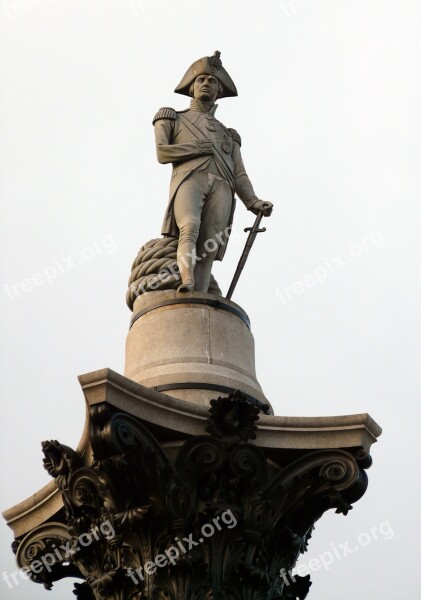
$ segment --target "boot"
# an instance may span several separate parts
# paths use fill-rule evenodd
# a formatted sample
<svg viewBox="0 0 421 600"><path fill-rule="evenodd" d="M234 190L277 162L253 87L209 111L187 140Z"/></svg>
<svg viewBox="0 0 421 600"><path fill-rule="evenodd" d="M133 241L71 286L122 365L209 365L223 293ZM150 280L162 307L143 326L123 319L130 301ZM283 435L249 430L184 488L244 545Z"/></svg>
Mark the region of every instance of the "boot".
<svg viewBox="0 0 421 600"><path fill-rule="evenodd" d="M194 244L190 243L185 243L178 247L177 254L177 261L181 279L181 283L176 292L191 292L195 290L194 269L196 261L195 258L195 253L196 249Z"/></svg>

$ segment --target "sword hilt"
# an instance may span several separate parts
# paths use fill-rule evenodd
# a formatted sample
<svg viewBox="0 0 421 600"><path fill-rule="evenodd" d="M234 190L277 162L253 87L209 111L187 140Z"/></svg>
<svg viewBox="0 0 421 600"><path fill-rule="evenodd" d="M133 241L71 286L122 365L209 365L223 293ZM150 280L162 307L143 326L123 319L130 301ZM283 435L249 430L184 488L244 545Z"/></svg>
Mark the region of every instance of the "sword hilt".
<svg viewBox="0 0 421 600"><path fill-rule="evenodd" d="M266 227L255 229L252 227L248 227L244 229L244 232L254 231L255 233L264 232L266 231Z"/></svg>
<svg viewBox="0 0 421 600"><path fill-rule="evenodd" d="M258 212L260 213L257 215L252 227L248 227L243 230L246 232L251 232L255 233L264 232L266 231L266 228L259 228L261 221L263 217L264 216L262 212Z"/></svg>

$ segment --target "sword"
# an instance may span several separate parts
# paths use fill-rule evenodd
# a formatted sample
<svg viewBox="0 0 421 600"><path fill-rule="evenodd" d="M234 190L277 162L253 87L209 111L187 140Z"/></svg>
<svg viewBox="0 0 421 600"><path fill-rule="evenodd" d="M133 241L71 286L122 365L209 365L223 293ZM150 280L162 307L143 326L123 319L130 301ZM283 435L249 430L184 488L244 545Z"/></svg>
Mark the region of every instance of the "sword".
<svg viewBox="0 0 421 600"><path fill-rule="evenodd" d="M245 246L239 261L232 281L225 299L231 299L232 296L240 276L246 262L252 246L258 233L267 231L265 227L259 228L260 223L263 217L264 216L262 212L259 212L252 227L248 227L243 230L249 233Z"/></svg>

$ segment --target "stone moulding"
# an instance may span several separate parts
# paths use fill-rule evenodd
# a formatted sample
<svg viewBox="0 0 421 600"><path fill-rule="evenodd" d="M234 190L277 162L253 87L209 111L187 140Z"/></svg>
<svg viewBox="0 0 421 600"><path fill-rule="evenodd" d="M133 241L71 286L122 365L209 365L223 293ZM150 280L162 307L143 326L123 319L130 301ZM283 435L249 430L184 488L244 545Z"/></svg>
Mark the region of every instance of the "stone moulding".
<svg viewBox="0 0 421 600"><path fill-rule="evenodd" d="M305 551L315 523L330 508L345 515L367 488L365 469L371 465L370 447L381 433L380 427L366 414L314 418L265 416L240 393L211 401L211 409L166 395L138 384L108 369L79 376L87 406L87 416L83 434L76 451L55 441L43 442L44 465L54 480L31 497L3 513L15 536L14 548L19 566L28 567L34 559L104 523L111 523L115 534L112 539L103 539L66 560L57 560L50 569L30 577L50 589L55 580L65 577L78 577L84 581L76 585L75 594L81 600L152 598L162 600L201 599L214 597L259 599L263 597L280 599L305 598L310 586L309 578L298 578L289 584L278 573L293 567L300 553ZM141 578L128 577L159 553L165 553L175 538L181 540L192 533L199 539L201 527L225 511L230 510L237 523L235 528L221 530L178 561Z"/></svg>

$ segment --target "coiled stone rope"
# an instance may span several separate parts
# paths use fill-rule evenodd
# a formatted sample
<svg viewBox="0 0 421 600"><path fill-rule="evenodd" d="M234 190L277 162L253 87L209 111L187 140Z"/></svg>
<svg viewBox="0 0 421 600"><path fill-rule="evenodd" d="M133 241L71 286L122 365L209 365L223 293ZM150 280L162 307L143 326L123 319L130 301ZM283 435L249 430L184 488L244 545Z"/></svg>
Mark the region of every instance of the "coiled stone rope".
<svg viewBox="0 0 421 600"><path fill-rule="evenodd" d="M128 284L129 285L126 296L126 302L130 309L133 310L133 305L137 297L146 292L171 289L177 289L181 282L176 259L177 253L178 239L171 237L164 237L153 239L149 241L141 247L132 265L132 269ZM211 274L211 279L208 292L217 295L223 295L214 277Z"/></svg>

